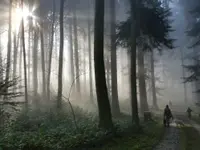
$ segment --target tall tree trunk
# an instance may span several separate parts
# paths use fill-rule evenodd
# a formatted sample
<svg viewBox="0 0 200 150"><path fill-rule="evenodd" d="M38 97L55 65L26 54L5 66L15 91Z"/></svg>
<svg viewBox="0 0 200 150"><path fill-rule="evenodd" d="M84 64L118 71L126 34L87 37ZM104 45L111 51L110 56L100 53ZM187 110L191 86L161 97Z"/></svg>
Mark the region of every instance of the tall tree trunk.
<svg viewBox="0 0 200 150"><path fill-rule="evenodd" d="M38 35L38 31L37 26L34 30L34 45L32 57L34 58L32 58L33 64L33 78L32 76L33 82L33 92L34 90L33 95L36 105L38 102L37 96L38 90L38 72L37 74L38 68L38 60L37 62L38 56L38 40L39 36Z"/></svg>
<svg viewBox="0 0 200 150"><path fill-rule="evenodd" d="M95 18L94 37L94 56L95 70L95 74L96 88L97 98L99 113L99 126L103 128L109 129L113 127L112 120L110 104L109 102L107 89L106 84L105 72L104 59L104 0L96 0L95 9Z"/></svg>
<svg viewBox="0 0 200 150"><path fill-rule="evenodd" d="M182 74L183 80L185 78L185 74L184 61L184 54L182 49L180 49L181 53L181 58L182 70ZM185 81L183 84L184 90L184 102L187 103L187 89Z"/></svg>
<svg viewBox="0 0 200 150"><path fill-rule="evenodd" d="M111 74L112 78L111 82L112 86L112 111L113 115L119 115L120 113L119 101L118 96L118 89L117 72L117 62L116 45L116 0L110 0L110 4L111 22Z"/></svg>
<svg viewBox="0 0 200 150"><path fill-rule="evenodd" d="M152 92L153 103L153 107L156 109L158 109L157 99L156 92L155 77L155 70L154 66L155 68L154 64L155 66L154 61L154 52L152 49L151 54L151 78Z"/></svg>
<svg viewBox="0 0 200 150"><path fill-rule="evenodd" d="M63 25L64 11L64 1L66 0L61 0L60 3L60 43L59 58L59 63L58 78L58 92L57 107L58 109L61 108L62 102L62 93L63 87L62 83L63 71L63 58L64 42L64 29Z"/></svg>
<svg viewBox="0 0 200 150"><path fill-rule="evenodd" d="M28 31L29 29L28 34L28 87L29 91L31 87L31 36L32 36L31 32L32 34L31 29L29 25L29 27Z"/></svg>
<svg viewBox="0 0 200 150"><path fill-rule="evenodd" d="M90 16L91 17L90 13L88 13L88 47L89 61L89 79L90 93L90 99L92 102L94 98L93 91L93 83L92 68L92 55L91 40L91 30L90 32L91 28L91 20ZM88 1L88 6L89 4L88 8L90 11L90 1Z"/></svg>
<svg viewBox="0 0 200 150"><path fill-rule="evenodd" d="M14 48L13 61L13 79L17 78L16 77L17 61L18 50L17 41L17 37L18 39L17 34L15 30L14 35ZM14 87L13 90L14 93L16 88L16 87Z"/></svg>
<svg viewBox="0 0 200 150"><path fill-rule="evenodd" d="M87 91L87 86L88 88L87 84L86 80L87 82L86 68L86 57L87 59L86 54L86 49L87 51L86 47L86 43L83 43L83 70L86 71L82 73L84 73L84 84L83 89L85 90L83 90L85 94ZM87 37L86 33L85 32L84 30L83 38Z"/></svg>
<svg viewBox="0 0 200 150"><path fill-rule="evenodd" d="M45 58L44 45L44 41L43 28L43 24L41 20L40 38L41 40L41 58L42 72L42 83L43 81L42 85L42 89L43 93L42 94L45 101L46 99L46 81L45 66Z"/></svg>
<svg viewBox="0 0 200 150"><path fill-rule="evenodd" d="M22 51L23 53L22 44L21 37L20 39L19 43L20 41L19 46L20 49L19 54L19 69L18 67L19 71L19 76L22 80L22 53L23 55ZM19 91L21 91L22 83L22 81L20 81L19 86Z"/></svg>
<svg viewBox="0 0 200 150"><path fill-rule="evenodd" d="M111 84L110 80L111 82L110 69L110 57L109 56L111 55L107 56L106 63L106 68L105 66L106 74L106 80L107 84L108 96L110 100L111 97Z"/></svg>
<svg viewBox="0 0 200 150"><path fill-rule="evenodd" d="M5 83L7 84L9 80L10 71L11 57L12 41L12 14L13 0L10 0L9 7L9 21L8 36L7 51L7 59L6 74ZM5 89L5 93L7 93L8 89ZM4 96L4 99L6 99L6 96Z"/></svg>
<svg viewBox="0 0 200 150"><path fill-rule="evenodd" d="M74 56L73 41L73 33L72 24L72 20L70 17L69 22L69 39L70 53L70 62L71 76L71 80L72 84L75 78L74 75L75 75L74 70Z"/></svg>
<svg viewBox="0 0 200 150"><path fill-rule="evenodd" d="M3 69L3 65L2 52L2 36L0 33L0 82L3 82L3 73L4 73ZM0 29L1 29L1 28L0 27Z"/></svg>
<svg viewBox="0 0 200 150"><path fill-rule="evenodd" d="M137 15L138 11L137 8L138 4L138 0L130 0L131 10L131 42L130 59L130 73L131 91L131 100L132 116L132 120L138 127L139 125L138 107L137 96L137 87L136 70L136 53L137 47L136 49L137 27Z"/></svg>
<svg viewBox="0 0 200 150"><path fill-rule="evenodd" d="M32 29L32 19L29 15L28 26L28 88L30 91L31 87L31 43L32 31L31 33ZM29 6L29 12L31 12L32 11L33 3L32 1L34 0L29 0L28 4Z"/></svg>
<svg viewBox="0 0 200 150"><path fill-rule="evenodd" d="M79 69L79 53L78 40L77 25L77 21L76 8L74 8L73 13L73 21L74 37L74 46L75 56L75 60L76 76L77 80L76 81L77 94L79 95L81 91L80 90L80 78L77 76L80 76Z"/></svg>
<svg viewBox="0 0 200 150"><path fill-rule="evenodd" d="M138 52L138 71L139 81L139 85L140 101L140 107L142 115L145 111L148 111L147 94L146 89L146 82L145 77L146 75L144 63L144 51L141 49L139 49Z"/></svg>
<svg viewBox="0 0 200 150"><path fill-rule="evenodd" d="M24 82L25 86L24 84L25 92L24 90L25 94L25 108L28 109L28 97L27 82L27 76L26 61L26 53L25 44L25 40L24 25L24 18L22 18L22 24L21 22L22 28L22 44L23 52L24 66ZM25 1L21 0L21 8L23 12L24 6L24 2Z"/></svg>
<svg viewBox="0 0 200 150"><path fill-rule="evenodd" d="M50 46L49 57L49 61L48 66L49 64L48 68L47 81L47 99L50 100L50 88L51 74L52 60L52 56L54 43L54 39L55 27L54 29L55 21L55 11L56 5L55 0L52 0L52 5L53 13L52 20L51 29Z"/></svg>
<svg viewBox="0 0 200 150"><path fill-rule="evenodd" d="M42 12L41 3L39 9L40 15L39 13L40 19L39 18L40 27L40 31L39 29L40 35L40 41L41 39L40 43L41 57L42 76L42 95L44 100L46 100L47 96L46 98L47 94L46 96L46 76L45 61L45 56L44 41L44 24L42 14Z"/></svg>

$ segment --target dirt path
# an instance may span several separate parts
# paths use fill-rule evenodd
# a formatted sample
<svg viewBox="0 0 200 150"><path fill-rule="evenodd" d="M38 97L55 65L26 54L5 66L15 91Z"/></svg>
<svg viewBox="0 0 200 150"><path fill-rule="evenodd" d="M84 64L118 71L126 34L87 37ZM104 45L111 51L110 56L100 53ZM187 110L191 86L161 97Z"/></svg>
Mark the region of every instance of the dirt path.
<svg viewBox="0 0 200 150"><path fill-rule="evenodd" d="M156 146L157 147L153 150L179 150L180 144L180 129L178 128L177 127L175 123L173 123L172 122L171 127L167 128L166 129L164 137L160 144Z"/></svg>

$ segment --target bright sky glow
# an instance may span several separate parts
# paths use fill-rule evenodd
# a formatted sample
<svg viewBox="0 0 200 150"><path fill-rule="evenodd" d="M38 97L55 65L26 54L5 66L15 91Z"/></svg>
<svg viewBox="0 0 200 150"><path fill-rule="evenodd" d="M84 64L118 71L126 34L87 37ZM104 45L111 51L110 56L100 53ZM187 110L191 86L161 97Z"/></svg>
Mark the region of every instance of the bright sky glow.
<svg viewBox="0 0 200 150"><path fill-rule="evenodd" d="M32 17L34 19L33 13L29 11L28 7L25 6L23 10L19 7L14 9L13 13L13 17L12 19L13 23L12 23L14 30L19 30L19 28L21 23L22 17L24 20L25 27L28 23L29 16L30 17Z"/></svg>

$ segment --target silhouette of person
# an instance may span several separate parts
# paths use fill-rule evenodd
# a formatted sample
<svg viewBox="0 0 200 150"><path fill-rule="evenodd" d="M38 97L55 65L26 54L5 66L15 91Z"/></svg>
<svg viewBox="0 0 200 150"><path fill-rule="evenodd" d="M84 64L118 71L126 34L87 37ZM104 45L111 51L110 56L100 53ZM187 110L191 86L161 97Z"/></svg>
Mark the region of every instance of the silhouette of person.
<svg viewBox="0 0 200 150"><path fill-rule="evenodd" d="M169 122L172 117L173 120L173 116L170 109L168 105L167 104L164 110L164 125L168 127L169 127Z"/></svg>

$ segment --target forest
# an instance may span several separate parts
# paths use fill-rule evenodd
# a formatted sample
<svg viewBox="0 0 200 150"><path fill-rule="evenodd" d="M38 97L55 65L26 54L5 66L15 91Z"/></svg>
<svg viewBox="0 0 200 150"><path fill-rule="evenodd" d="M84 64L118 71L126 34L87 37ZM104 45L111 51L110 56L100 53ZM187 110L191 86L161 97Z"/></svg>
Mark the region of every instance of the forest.
<svg viewBox="0 0 200 150"><path fill-rule="evenodd" d="M113 150L199 150L200 144L200 63L199 51L200 39L200 0L194 0L71 0L0 0L0 150L84 150L88 149ZM170 112L170 119L166 114L166 110ZM169 127L165 124L169 123Z"/></svg>

